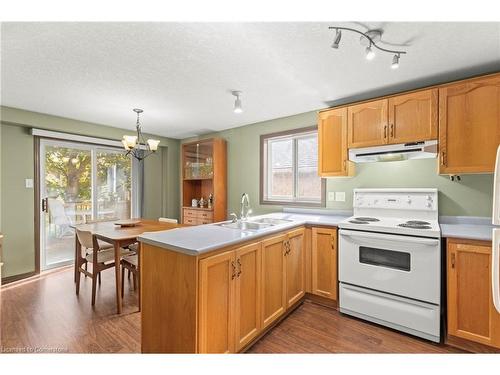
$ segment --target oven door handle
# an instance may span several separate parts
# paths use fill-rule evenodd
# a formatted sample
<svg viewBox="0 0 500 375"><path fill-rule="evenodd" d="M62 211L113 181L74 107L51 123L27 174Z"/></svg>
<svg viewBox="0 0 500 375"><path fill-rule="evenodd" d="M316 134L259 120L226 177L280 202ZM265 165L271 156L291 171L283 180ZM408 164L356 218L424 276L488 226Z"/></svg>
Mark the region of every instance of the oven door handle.
<svg viewBox="0 0 500 375"><path fill-rule="evenodd" d="M378 234L366 232L361 233L353 231L341 230L339 235L343 236L355 238L355 237L362 238L375 239L394 242L392 241L403 242L409 242L409 238L404 236L392 235L391 234L390 238L386 237L385 238ZM411 243L416 243L429 246L435 246L440 244L439 240L435 239L429 239L413 237L410 239Z"/></svg>

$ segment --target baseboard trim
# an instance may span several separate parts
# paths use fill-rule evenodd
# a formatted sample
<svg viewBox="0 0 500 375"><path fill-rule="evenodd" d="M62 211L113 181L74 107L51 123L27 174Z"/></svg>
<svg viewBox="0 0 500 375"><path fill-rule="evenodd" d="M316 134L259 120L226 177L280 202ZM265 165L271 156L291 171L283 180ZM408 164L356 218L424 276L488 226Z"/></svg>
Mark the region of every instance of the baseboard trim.
<svg viewBox="0 0 500 375"><path fill-rule="evenodd" d="M445 343L450 346L456 347L473 353L500 353L500 348L491 347L485 344L475 342L465 339L450 335L446 337Z"/></svg>
<svg viewBox="0 0 500 375"><path fill-rule="evenodd" d="M28 278L34 276L38 274L36 271L33 271L25 273L9 276L2 278L2 285L6 285L10 283Z"/></svg>

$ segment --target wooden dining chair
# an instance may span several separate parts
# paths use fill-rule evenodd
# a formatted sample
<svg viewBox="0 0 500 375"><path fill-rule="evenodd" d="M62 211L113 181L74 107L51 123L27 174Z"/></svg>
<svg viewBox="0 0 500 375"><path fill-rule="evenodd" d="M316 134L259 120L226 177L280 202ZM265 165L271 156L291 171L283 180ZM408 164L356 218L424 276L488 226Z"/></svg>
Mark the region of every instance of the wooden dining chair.
<svg viewBox="0 0 500 375"><path fill-rule="evenodd" d="M128 256L124 257L121 260L122 269L121 270L122 274L121 279L122 283L121 288L122 298L124 294L124 289L125 269L129 270L128 271L128 278L132 272L133 277L133 288L135 292L138 289L140 281L140 271L138 261L138 254Z"/></svg>
<svg viewBox="0 0 500 375"><path fill-rule="evenodd" d="M97 239L96 237L92 235L92 232L76 228L76 234L81 246L81 253L77 261L78 267L76 287L76 294L79 295L80 283L80 277L82 273L92 278L92 306L95 306L96 286L98 279L101 284L101 272L106 269L115 267L113 246ZM121 248L121 256L124 257L132 254L131 250ZM81 268L88 263L92 263L92 272L90 272L85 268Z"/></svg>

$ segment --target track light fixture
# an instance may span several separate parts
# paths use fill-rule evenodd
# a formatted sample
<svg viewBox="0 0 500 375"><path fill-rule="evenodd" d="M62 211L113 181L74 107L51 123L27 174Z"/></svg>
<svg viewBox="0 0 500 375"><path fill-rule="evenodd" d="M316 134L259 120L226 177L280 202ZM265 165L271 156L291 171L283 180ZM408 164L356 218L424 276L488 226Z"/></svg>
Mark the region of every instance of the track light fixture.
<svg viewBox="0 0 500 375"><path fill-rule="evenodd" d="M400 57L399 54L395 54L392 61L391 67L392 69L396 69L399 68L399 61Z"/></svg>
<svg viewBox="0 0 500 375"><path fill-rule="evenodd" d="M241 98L240 99L241 91L232 91L231 94L236 97L233 111L238 114L243 112Z"/></svg>
<svg viewBox="0 0 500 375"><path fill-rule="evenodd" d="M371 45L371 43L366 49L365 51L366 55L366 59L369 60L373 60L375 56L375 52L372 50Z"/></svg>
<svg viewBox="0 0 500 375"><path fill-rule="evenodd" d="M387 53L394 54L392 61L391 68L396 70L399 66L400 56L407 53L404 51L392 50L381 47L375 43L380 40L381 31L377 30L371 30L364 33L358 30L350 28L340 27L335 26L331 26L328 28L336 30L334 41L331 47L338 50L342 34L342 30L351 32L356 33L362 36L361 41L364 45L368 44L365 50L365 56L367 60L373 60L375 56L374 48Z"/></svg>
<svg viewBox="0 0 500 375"><path fill-rule="evenodd" d="M333 42L331 47L337 49L338 49L339 45L342 35L342 34L341 30L338 29L337 28L335 37L334 42Z"/></svg>

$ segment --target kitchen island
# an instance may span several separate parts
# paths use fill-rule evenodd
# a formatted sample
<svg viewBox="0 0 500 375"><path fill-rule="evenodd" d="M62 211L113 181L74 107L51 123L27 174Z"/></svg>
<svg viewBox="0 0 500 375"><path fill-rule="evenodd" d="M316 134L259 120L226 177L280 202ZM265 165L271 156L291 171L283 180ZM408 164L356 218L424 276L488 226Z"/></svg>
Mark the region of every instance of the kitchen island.
<svg viewBox="0 0 500 375"><path fill-rule="evenodd" d="M142 353L232 353L244 351L253 343L301 303L306 293L312 293L335 306L337 298L337 251L336 224L348 216L284 212L257 217L249 220L276 219L279 224L264 226L258 230L241 230L215 224L176 229L166 232L146 233L139 237L141 244L141 271Z"/></svg>

